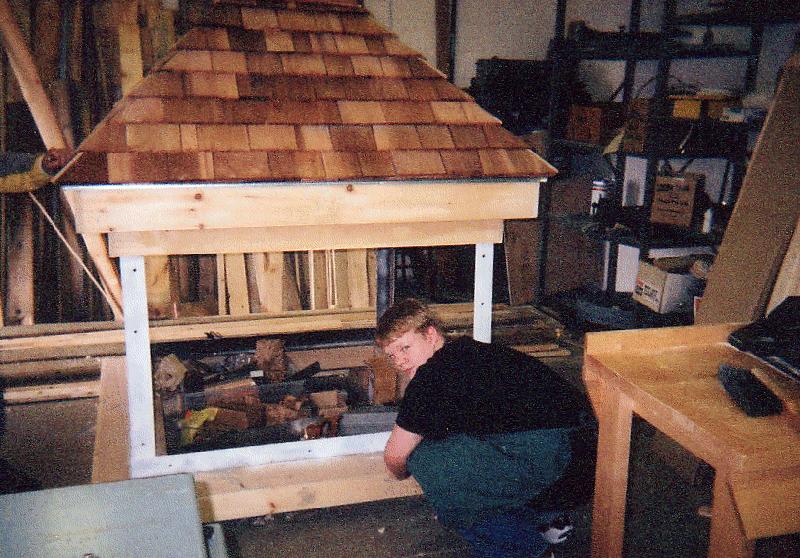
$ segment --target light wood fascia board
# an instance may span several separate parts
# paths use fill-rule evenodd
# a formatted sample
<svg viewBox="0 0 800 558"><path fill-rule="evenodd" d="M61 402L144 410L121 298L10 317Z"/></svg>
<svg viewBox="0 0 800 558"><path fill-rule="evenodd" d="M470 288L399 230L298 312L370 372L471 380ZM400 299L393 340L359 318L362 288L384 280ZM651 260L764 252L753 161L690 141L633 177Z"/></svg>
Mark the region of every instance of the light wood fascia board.
<svg viewBox="0 0 800 558"><path fill-rule="evenodd" d="M174 255L236 253L281 252L308 250L379 248L456 245L483 243L500 243L503 239L503 220L420 223L391 223L379 224L282 226L265 228L212 229L169 231L150 231L108 234L110 257L136 255Z"/></svg>
<svg viewBox="0 0 800 558"><path fill-rule="evenodd" d="M287 226L440 222L533 218L537 213L540 180L533 181L409 182L335 183L225 184L179 184L64 186L63 193L75 215L77 232L84 233L217 229Z"/></svg>
<svg viewBox="0 0 800 558"><path fill-rule="evenodd" d="M201 516L204 522L225 520L308 509L343 505L422 494L415 480L396 481L389 476L385 469L382 453L369 453L365 454L314 460L287 462L255 467L247 467L194 473L195 483Z"/></svg>

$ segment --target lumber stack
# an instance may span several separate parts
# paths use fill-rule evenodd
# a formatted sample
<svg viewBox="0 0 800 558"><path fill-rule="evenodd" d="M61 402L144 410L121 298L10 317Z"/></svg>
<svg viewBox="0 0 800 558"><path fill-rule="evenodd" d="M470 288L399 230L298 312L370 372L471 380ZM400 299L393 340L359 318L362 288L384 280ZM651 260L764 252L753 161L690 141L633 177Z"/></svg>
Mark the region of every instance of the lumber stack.
<svg viewBox="0 0 800 558"><path fill-rule="evenodd" d="M174 11L159 0L105 0L89 3L48 0L9 0L5 23L16 26L31 55L33 64L23 70L43 87L42 100L51 104L67 146L72 146L80 142L107 113L124 91L132 87L175 42ZM95 320L122 316L117 308L109 308L84 274L79 263L71 257L26 195L0 195L0 326L48 322ZM36 153L61 142L40 135L49 131L33 124L16 75L6 63L0 67L0 150ZM55 188L45 187L36 194L61 229L69 244L91 269L94 264L74 231L71 218Z"/></svg>
<svg viewBox="0 0 800 558"><path fill-rule="evenodd" d="M75 384L70 392L59 385L65 382L95 382L104 358L124 355L123 331L116 321L5 327L0 330L0 376L22 389L18 395L19 401L30 401L38 395L41 399L58 398L57 393L67 397L95 396L97 386L93 383ZM306 332L310 330L336 332L372 329L376 323L373 310L346 310L291 312L282 315L254 314L245 316L199 317L151 321L150 340L156 343L249 337L263 337ZM538 358L563 357L571 354L561 341L563 325L531 306L510 307L506 305L494 305L493 320L496 339ZM469 335L473 317L471 303L434 305L449 333ZM298 366L305 366L321 358L317 351L309 351L309 357L298 362Z"/></svg>

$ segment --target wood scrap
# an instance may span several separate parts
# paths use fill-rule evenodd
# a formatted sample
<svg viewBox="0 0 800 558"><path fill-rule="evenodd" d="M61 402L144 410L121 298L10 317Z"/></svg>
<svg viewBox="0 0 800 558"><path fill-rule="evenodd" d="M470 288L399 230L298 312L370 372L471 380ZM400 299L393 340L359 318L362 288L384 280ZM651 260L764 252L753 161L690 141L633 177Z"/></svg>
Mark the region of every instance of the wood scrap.
<svg viewBox="0 0 800 558"><path fill-rule="evenodd" d="M4 390L4 399L7 404L21 404L51 401L90 398L98 397L100 385L99 380L84 381L63 383L46 384L30 386L9 387Z"/></svg>
<svg viewBox="0 0 800 558"><path fill-rule="evenodd" d="M287 369L287 364L283 340L277 339L260 339L256 341L255 358L258 367L263 371L265 380L272 382L277 382L285 380Z"/></svg>
<svg viewBox="0 0 800 558"><path fill-rule="evenodd" d="M370 359L366 363L370 370L373 392L372 403L379 405L395 402L397 400L398 388L398 381L400 373L397 369L384 354L379 354Z"/></svg>
<svg viewBox="0 0 800 558"><path fill-rule="evenodd" d="M31 380L56 379L70 377L97 376L100 372L100 359L93 357L80 357L68 359L52 359L37 361L28 361L0 364L0 377L9 380Z"/></svg>

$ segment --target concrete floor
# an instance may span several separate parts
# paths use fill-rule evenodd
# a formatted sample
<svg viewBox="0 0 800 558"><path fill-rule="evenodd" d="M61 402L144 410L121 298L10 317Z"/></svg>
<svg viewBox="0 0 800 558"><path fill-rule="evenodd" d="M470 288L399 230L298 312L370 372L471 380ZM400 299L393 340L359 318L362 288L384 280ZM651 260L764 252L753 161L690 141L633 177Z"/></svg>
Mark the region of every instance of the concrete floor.
<svg viewBox="0 0 800 558"><path fill-rule="evenodd" d="M407 498L356 505L282 514L223 523L231 558L279 557L284 558L341 558L464 557L469 555L460 538L437 523L431 510L423 498ZM710 502L710 479L688 454L669 453L682 450L653 444L658 434L646 424L637 422L634 429L626 535L625 556L635 558L696 558L704 555L708 539L709 520L697 514L698 506ZM0 441L0 455L48 488L89 482L94 434L95 400L74 401L9 407L6 434ZM574 537L559 549L557 555L562 558L589 557L590 505L572 511L576 529ZM800 544L796 536L760 541L757 558L800 558ZM580 384L580 357L578 344L573 358L547 360L549 364L572 382Z"/></svg>

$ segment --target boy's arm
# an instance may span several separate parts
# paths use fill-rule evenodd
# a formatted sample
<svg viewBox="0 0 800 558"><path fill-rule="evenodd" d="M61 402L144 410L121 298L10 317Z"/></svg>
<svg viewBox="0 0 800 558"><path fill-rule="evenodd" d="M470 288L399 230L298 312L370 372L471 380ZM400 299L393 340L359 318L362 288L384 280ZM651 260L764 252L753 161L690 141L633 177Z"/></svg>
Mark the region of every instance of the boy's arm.
<svg viewBox="0 0 800 558"><path fill-rule="evenodd" d="M406 466L408 458L416 447L422 441L423 436L406 430L396 425L395 425L387 442L384 452L384 461L388 470L393 476L399 480L406 479L409 475Z"/></svg>

